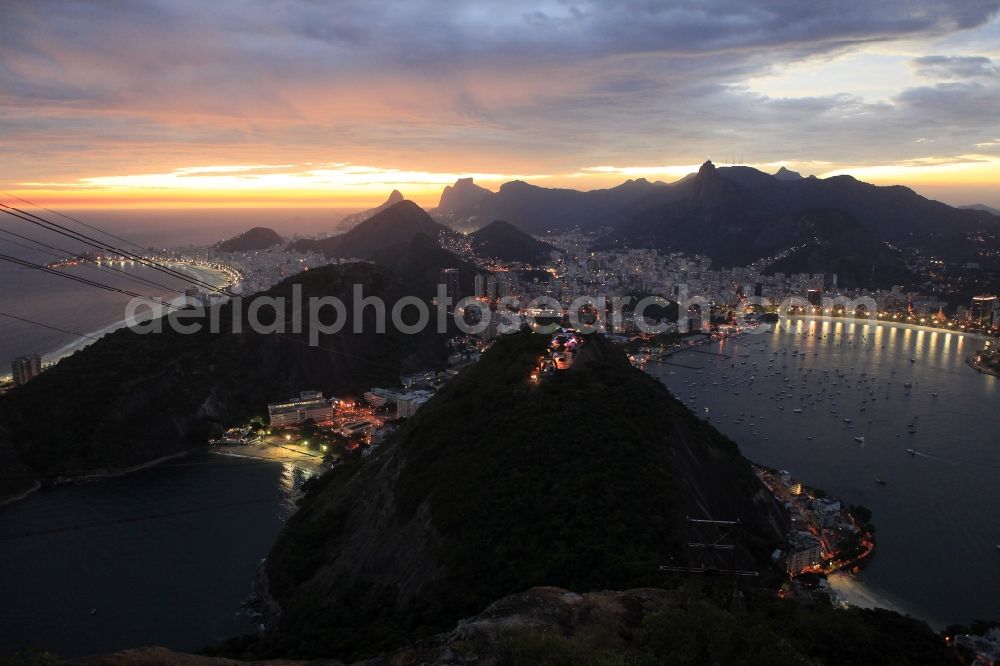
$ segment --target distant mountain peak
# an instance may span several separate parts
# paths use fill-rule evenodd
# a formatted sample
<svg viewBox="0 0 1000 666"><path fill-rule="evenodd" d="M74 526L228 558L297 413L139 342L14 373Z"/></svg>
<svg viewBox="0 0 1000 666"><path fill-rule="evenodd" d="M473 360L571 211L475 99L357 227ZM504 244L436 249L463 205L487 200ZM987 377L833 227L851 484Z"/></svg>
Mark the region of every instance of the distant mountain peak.
<svg viewBox="0 0 1000 666"><path fill-rule="evenodd" d="M453 185L446 186L442 192L437 210L440 213L448 213L473 206L485 197L493 193L489 190L475 184L472 177L458 178Z"/></svg>
<svg viewBox="0 0 1000 666"><path fill-rule="evenodd" d="M780 180L800 180L803 178L799 172L794 171L790 170L783 166L774 174L774 177Z"/></svg>
<svg viewBox="0 0 1000 666"><path fill-rule="evenodd" d="M472 247L482 256L498 258L504 261L512 261L530 263L545 259L554 248L550 245L534 238L513 224L503 220L495 220L469 236Z"/></svg>
<svg viewBox="0 0 1000 666"><path fill-rule="evenodd" d="M981 203L958 206L958 208L963 209L984 212L997 216L1000 216L1000 209L995 208Z"/></svg>
<svg viewBox="0 0 1000 666"><path fill-rule="evenodd" d="M318 240L302 239L293 246L300 251L309 250L322 253L329 257L370 259L375 253L395 244L407 242L414 236L421 233L435 239L449 229L437 223L421 208L413 201L405 199L385 207L341 235Z"/></svg>
<svg viewBox="0 0 1000 666"><path fill-rule="evenodd" d="M229 239L216 243L214 247L216 251L225 252L240 252L262 250L273 246L282 244L283 240L273 229L262 227L255 227Z"/></svg>
<svg viewBox="0 0 1000 666"><path fill-rule="evenodd" d="M405 200L404 196L398 189L394 189L383 203L376 207L365 211L348 215L341 219L337 226L338 231L346 231L369 219L378 213L396 204Z"/></svg>
<svg viewBox="0 0 1000 666"><path fill-rule="evenodd" d="M706 160L699 169L699 174L706 174L715 173L716 167L711 160Z"/></svg>

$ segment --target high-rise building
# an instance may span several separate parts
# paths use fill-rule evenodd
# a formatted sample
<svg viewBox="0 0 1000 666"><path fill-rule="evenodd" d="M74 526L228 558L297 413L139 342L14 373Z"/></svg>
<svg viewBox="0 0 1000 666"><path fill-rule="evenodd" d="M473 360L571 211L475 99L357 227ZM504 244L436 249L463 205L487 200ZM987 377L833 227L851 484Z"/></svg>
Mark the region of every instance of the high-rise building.
<svg viewBox="0 0 1000 666"><path fill-rule="evenodd" d="M458 269L454 268L441 269L440 276L440 284L445 285L445 294L451 301L450 305L453 306L459 301L459 284L460 274Z"/></svg>
<svg viewBox="0 0 1000 666"><path fill-rule="evenodd" d="M993 313L998 301L997 296L993 295L983 295L973 297L969 312L969 316L971 321L980 325L988 327L996 323L993 318Z"/></svg>
<svg viewBox="0 0 1000 666"><path fill-rule="evenodd" d="M41 373L41 360L38 354L32 354L15 358L12 362L12 373L15 386L20 386L26 383Z"/></svg>
<svg viewBox="0 0 1000 666"><path fill-rule="evenodd" d="M273 403L268 405L270 427L280 427L303 423L309 420L317 423L331 421L334 416L335 405L333 400L326 400L320 391L303 391L298 398L293 398L281 403Z"/></svg>
<svg viewBox="0 0 1000 666"><path fill-rule="evenodd" d="M505 272L498 275L497 280L496 295L500 298L506 298L512 295L514 286L512 273Z"/></svg>

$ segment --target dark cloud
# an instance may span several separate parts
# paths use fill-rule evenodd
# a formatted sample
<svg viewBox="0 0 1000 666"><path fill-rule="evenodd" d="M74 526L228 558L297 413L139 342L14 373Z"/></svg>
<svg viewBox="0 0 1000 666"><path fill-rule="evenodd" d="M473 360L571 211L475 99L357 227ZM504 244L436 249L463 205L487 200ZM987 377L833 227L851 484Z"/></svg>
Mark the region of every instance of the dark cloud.
<svg viewBox="0 0 1000 666"><path fill-rule="evenodd" d="M1000 68L990 58L979 56L946 56L934 55L915 58L912 63L918 75L931 78L944 79L1000 78Z"/></svg>
<svg viewBox="0 0 1000 666"><path fill-rule="evenodd" d="M915 73L940 83L908 90L877 104L833 87L828 94L775 100L751 91L745 81L807 58L831 56L894 39L927 40L983 25L997 14L1000 0L884 0L880 2L777 0L571 0L487 2L348 0L333 3L316 0L112 0L106 1L6 0L0 28L0 131L19 158L0 167L0 182L43 171L47 155L90 144L105 165L130 142L180 166L200 149L232 159L253 151L265 164L327 158L413 166L459 152L468 169L498 170L489 160L506 159L523 172L607 163L657 163L721 149L752 153L759 159L902 159L919 156L917 141L932 130L937 146L963 152L997 135L997 66L986 57L925 55L912 61Z"/></svg>

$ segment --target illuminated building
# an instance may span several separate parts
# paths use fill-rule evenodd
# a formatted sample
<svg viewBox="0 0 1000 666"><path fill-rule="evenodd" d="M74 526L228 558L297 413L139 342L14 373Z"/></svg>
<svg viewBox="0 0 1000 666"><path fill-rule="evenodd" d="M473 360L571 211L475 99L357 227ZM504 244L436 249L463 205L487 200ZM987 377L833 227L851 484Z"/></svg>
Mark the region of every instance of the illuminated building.
<svg viewBox="0 0 1000 666"><path fill-rule="evenodd" d="M335 400L326 400L320 392L312 391L303 391L298 398L291 398L287 402L268 404L269 422L271 427L281 427L303 423L309 420L319 423L332 420L334 416Z"/></svg>
<svg viewBox="0 0 1000 666"><path fill-rule="evenodd" d="M983 295L973 297L969 313L969 317L971 321L985 327L989 327L997 323L994 319L993 314L998 302L997 296L991 295Z"/></svg>
<svg viewBox="0 0 1000 666"><path fill-rule="evenodd" d="M397 411L397 418L407 418L413 416L419 407L429 400L433 396L432 392L424 390L416 390L401 395L396 399Z"/></svg>
<svg viewBox="0 0 1000 666"><path fill-rule="evenodd" d="M373 388L363 394L364 399L370 404L377 408L382 408L389 404L395 403L399 397L400 393L391 389L379 388Z"/></svg>
<svg viewBox="0 0 1000 666"><path fill-rule="evenodd" d="M793 546L788 556L787 563L787 573L795 575L821 563L821 545L819 539L809 532L798 532L793 539Z"/></svg>
<svg viewBox="0 0 1000 666"><path fill-rule="evenodd" d="M430 385L436 380L437 374L435 370L427 370L401 376L401 383L404 389L410 389Z"/></svg>
<svg viewBox="0 0 1000 666"><path fill-rule="evenodd" d="M450 305L454 306L460 298L459 293L459 286L460 274L458 269L454 268L441 269L440 276L440 284L445 285L445 294L451 300Z"/></svg>
<svg viewBox="0 0 1000 666"><path fill-rule="evenodd" d="M15 358L12 362L12 373L15 386L21 386L37 376L41 373L41 360L38 354L32 354Z"/></svg>

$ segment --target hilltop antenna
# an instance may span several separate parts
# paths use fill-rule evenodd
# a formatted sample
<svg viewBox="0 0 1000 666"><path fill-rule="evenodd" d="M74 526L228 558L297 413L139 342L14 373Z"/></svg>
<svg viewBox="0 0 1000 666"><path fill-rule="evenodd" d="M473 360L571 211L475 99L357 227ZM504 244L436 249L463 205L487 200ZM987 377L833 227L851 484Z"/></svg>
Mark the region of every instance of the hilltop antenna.
<svg viewBox="0 0 1000 666"><path fill-rule="evenodd" d="M758 571L737 569L737 553L740 540L741 523L739 519L731 520L695 519L688 516L686 520L686 544L687 566L663 565L659 566L659 571L680 573L686 575L729 576L733 582L730 604L735 606L740 595L737 585L740 578L760 576Z"/></svg>

